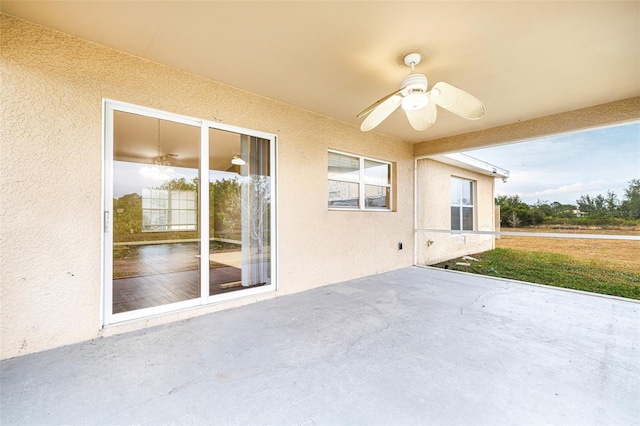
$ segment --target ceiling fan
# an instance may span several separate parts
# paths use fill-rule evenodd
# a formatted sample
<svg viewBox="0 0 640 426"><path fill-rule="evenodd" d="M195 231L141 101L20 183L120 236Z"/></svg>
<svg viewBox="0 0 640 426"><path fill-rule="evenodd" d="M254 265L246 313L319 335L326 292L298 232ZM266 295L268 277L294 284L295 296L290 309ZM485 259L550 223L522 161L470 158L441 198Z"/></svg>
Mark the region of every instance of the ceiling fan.
<svg viewBox="0 0 640 426"><path fill-rule="evenodd" d="M461 117L472 120L480 119L485 113L484 105L475 97L445 82L438 82L427 92L428 84L426 75L415 73L414 68L421 60L421 55L417 53L410 53L404 59L404 63L411 68L411 73L403 79L399 90L393 92L379 100L358 114L357 119L368 114L361 126L361 131L367 131L372 130L377 126L401 105L412 127L417 130L426 130L434 124L437 116L436 104Z"/></svg>

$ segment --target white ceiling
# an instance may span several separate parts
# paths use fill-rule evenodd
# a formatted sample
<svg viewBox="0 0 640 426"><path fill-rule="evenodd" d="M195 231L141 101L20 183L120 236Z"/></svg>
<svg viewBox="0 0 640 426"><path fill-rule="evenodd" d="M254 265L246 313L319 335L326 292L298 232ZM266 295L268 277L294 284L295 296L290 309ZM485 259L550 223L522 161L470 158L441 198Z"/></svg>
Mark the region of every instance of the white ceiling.
<svg viewBox="0 0 640 426"><path fill-rule="evenodd" d="M414 131L399 110L374 130L412 143L484 129L640 95L640 2L600 1L424 2L334 1L322 2L158 1L1 1L1 11L113 48L359 126L362 119L355 119L359 111L396 88L409 69L401 63L404 55L415 50L425 57L416 70L427 75L431 84L443 80L478 97L486 106L487 114L480 121L468 121L441 109L436 124L425 132Z"/></svg>

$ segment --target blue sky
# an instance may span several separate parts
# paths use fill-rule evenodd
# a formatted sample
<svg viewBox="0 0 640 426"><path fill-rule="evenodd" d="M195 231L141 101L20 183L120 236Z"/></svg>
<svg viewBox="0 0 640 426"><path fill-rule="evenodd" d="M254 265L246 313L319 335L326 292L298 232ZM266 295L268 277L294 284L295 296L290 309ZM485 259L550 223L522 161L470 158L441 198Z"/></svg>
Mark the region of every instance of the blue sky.
<svg viewBox="0 0 640 426"><path fill-rule="evenodd" d="M496 195L519 195L524 202L532 204L539 200L551 202L556 201L566 204L575 204L582 194L597 195L612 190L622 200L629 181L635 178L640 180L640 122L635 123L549 137L512 144L465 152L466 154L511 171L507 183L496 180Z"/></svg>

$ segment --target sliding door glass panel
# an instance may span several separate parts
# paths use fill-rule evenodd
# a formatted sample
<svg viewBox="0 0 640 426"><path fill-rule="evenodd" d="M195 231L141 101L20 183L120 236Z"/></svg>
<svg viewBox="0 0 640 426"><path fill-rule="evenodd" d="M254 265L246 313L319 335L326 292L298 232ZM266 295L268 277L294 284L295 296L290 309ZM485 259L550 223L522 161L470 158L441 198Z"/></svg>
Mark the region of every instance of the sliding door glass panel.
<svg viewBox="0 0 640 426"><path fill-rule="evenodd" d="M270 141L236 133L209 128L209 238L209 295L215 295L261 285L270 284L270 253L271 249L270 220L271 199L270 154Z"/></svg>
<svg viewBox="0 0 640 426"><path fill-rule="evenodd" d="M270 173L271 167L270 160L270 140L242 135L243 151L248 158L247 178L243 194L243 219L246 223L246 233L242 236L248 244L247 250L248 256L245 260L243 267L243 286L251 287L271 284L271 207L272 179Z"/></svg>
<svg viewBox="0 0 640 426"><path fill-rule="evenodd" d="M208 177L209 197L209 296L233 291L242 288L242 236L243 232L242 209L242 187L247 168L246 163L242 158L241 134L213 129L209 129L209 173Z"/></svg>
<svg viewBox="0 0 640 426"><path fill-rule="evenodd" d="M113 256L112 270L113 314L164 305L200 297L198 202L200 147L200 127L114 110L113 147Z"/></svg>

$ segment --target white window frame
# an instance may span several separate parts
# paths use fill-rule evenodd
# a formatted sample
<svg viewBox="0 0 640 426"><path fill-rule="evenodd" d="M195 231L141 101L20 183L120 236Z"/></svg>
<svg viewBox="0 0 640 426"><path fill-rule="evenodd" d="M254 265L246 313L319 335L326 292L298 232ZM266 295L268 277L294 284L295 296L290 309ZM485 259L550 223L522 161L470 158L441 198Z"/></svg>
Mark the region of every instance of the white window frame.
<svg viewBox="0 0 640 426"><path fill-rule="evenodd" d="M175 312L186 309L193 309L202 306L276 291L278 279L277 260L278 255L277 214L277 137L273 134L175 114L164 111L104 98L102 102L103 124L102 144L103 148L103 179L101 228L102 226L101 294L100 307L102 328L127 322ZM271 201L271 280L269 284L217 295L210 296L208 280L209 275L208 262L201 262L200 269L201 296L194 299L142 309L113 314L113 273L112 269L113 249L113 177L113 119L115 110L195 126L201 128L200 175L205 177L209 170L209 132L210 128L266 139L270 141L270 174L272 178ZM201 226L199 232L201 253L209 253L209 226ZM209 192L205 190L201 190L198 198L201 206L209 206ZM199 208L199 223L209 223L208 209Z"/></svg>
<svg viewBox="0 0 640 426"><path fill-rule="evenodd" d="M327 158L329 153L341 155L358 159L359 169L358 181L349 181L327 177L327 181L344 182L354 183L358 185L358 206L328 206L328 210L351 211L369 211L373 212L377 211L388 212L393 210L393 167L392 162L332 149L328 149ZM375 183L377 184L366 183L365 179L365 171L364 162L368 160L389 166L389 182L386 184ZM389 194L389 207L366 207L365 189L366 185L382 187L388 188Z"/></svg>
<svg viewBox="0 0 640 426"><path fill-rule="evenodd" d="M457 176L451 176L450 180L451 184L449 193L450 207L459 207L459 221L460 229L457 230L451 229L452 232L459 233L469 231L474 231L476 228L476 210L475 203L477 198L476 193L477 182L473 180ZM471 190L472 204L463 204L462 196L457 204L451 203L451 191L453 191L455 181L458 181L460 185L459 189L461 196L463 192L462 189L464 183L471 183ZM472 208L472 229L463 229L463 208Z"/></svg>

